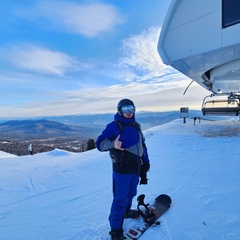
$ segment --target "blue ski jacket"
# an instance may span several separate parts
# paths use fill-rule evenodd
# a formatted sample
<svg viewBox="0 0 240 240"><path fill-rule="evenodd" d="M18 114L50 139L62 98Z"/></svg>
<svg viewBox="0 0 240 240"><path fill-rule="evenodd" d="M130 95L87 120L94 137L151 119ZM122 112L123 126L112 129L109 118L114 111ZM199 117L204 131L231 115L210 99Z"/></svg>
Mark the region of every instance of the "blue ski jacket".
<svg viewBox="0 0 240 240"><path fill-rule="evenodd" d="M129 174L140 174L141 163L148 163L149 161L147 149L144 137L140 128L140 124L136 122L134 115L131 119L120 116L117 112L114 117L114 121L108 124L96 141L96 146L99 151L109 151L110 156L112 160L113 166L113 170L118 173ZM122 147L124 151L114 148L114 141L120 134L120 139L119 139L122 143Z"/></svg>

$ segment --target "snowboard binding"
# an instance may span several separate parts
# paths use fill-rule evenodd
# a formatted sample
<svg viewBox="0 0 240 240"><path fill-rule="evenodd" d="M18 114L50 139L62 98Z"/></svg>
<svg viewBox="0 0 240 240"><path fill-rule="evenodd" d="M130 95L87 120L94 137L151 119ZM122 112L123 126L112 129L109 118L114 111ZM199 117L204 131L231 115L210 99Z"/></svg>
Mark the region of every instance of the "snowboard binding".
<svg viewBox="0 0 240 240"><path fill-rule="evenodd" d="M143 194L139 195L137 199L138 203L137 208L139 212L140 216L141 215L145 222L151 225L155 223L156 217L156 216L151 209L148 208L149 204L145 204L144 201L145 196L146 195ZM143 206L143 210L142 211L141 206Z"/></svg>
<svg viewBox="0 0 240 240"><path fill-rule="evenodd" d="M155 227L161 224L159 218L171 207L172 203L171 197L165 194L161 194L155 198L156 199L149 204L144 204L145 195L143 194L137 197L137 198L138 206L137 204L137 209L141 217L133 220L135 222L129 222L129 226L127 223L123 234L125 239L131 239L138 240L142 235L146 231L151 227Z"/></svg>

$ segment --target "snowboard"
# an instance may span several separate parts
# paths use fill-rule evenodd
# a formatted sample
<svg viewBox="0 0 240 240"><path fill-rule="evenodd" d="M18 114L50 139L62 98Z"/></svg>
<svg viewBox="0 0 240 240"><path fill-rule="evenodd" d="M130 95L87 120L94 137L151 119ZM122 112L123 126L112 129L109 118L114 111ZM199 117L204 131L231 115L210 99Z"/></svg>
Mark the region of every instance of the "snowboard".
<svg viewBox="0 0 240 240"><path fill-rule="evenodd" d="M136 240L140 238L143 234L149 227L154 226L160 225L160 221L157 220L170 208L172 204L172 200L171 199L168 195L164 194L159 195L152 204L145 204L144 201L145 195L143 194L139 196L138 195L137 202L138 200L138 205L137 207L140 214L140 217L136 219L132 219L127 222L127 220L124 226L124 239L129 240Z"/></svg>

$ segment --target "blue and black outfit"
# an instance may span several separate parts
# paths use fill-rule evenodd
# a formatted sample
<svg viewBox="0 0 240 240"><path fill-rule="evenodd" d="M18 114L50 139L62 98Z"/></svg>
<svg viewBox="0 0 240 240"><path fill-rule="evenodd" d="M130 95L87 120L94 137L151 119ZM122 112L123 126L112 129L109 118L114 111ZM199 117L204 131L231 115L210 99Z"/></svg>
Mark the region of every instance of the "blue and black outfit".
<svg viewBox="0 0 240 240"><path fill-rule="evenodd" d="M96 145L99 151L109 151L109 154L112 161L113 175L113 200L111 208L111 212L109 218L111 229L114 230L122 229L124 214L130 210L132 204L132 200L137 193L137 188L141 171L144 172L141 180L143 184L147 184L146 173L149 168L149 160L145 140L139 125L135 120L135 115L131 118L125 118L122 114L116 113L112 122L108 124L102 134L97 138ZM120 135L119 139L122 143L123 150L115 149L114 146L114 140ZM148 165L147 169L144 170L144 164Z"/></svg>

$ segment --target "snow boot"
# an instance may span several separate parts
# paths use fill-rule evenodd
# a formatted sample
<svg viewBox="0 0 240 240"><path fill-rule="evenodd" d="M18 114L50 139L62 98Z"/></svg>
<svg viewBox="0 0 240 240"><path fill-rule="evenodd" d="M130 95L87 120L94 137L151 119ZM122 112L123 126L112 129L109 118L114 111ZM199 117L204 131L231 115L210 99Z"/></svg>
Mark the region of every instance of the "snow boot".
<svg viewBox="0 0 240 240"><path fill-rule="evenodd" d="M123 230L121 227L120 229L112 230L109 232L110 236L111 236L111 240L124 240L123 234Z"/></svg>
<svg viewBox="0 0 240 240"><path fill-rule="evenodd" d="M132 219L139 217L140 216L140 212L139 214L138 210L134 210L130 209L131 210L126 211L124 215L124 218L134 218Z"/></svg>

